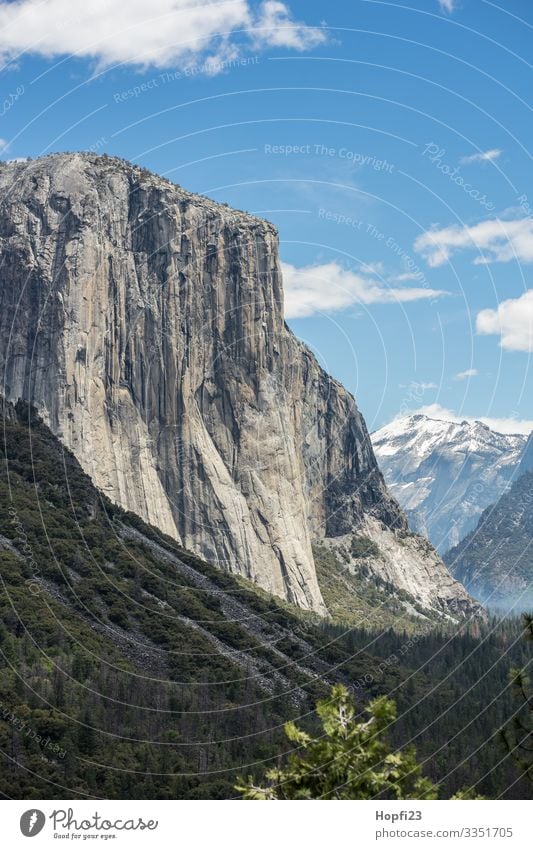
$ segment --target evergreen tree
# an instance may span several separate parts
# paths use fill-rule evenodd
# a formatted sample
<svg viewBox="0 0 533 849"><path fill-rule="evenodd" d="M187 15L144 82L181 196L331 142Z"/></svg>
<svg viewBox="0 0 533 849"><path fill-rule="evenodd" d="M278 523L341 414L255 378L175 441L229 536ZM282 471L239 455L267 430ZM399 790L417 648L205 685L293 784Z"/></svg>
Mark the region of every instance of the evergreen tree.
<svg viewBox="0 0 533 849"><path fill-rule="evenodd" d="M530 688L528 679L523 669L512 669L510 674L513 684L518 696L522 703L522 708L502 734L509 752L523 774L527 777L529 781L533 783L533 693ZM524 633L526 640L533 641L533 615L527 614L524 617Z"/></svg>
<svg viewBox="0 0 533 849"><path fill-rule="evenodd" d="M323 734L315 738L291 722L284 725L287 738L300 749L290 755L285 767L268 769L266 786L257 786L251 778L235 785L245 799L371 799L375 797L406 799L437 799L438 787L422 775L414 749L408 749L403 752L392 752L385 736L387 730L396 717L396 704L384 696L373 700L365 711L367 718L358 719L354 702L343 685L335 685L330 698L318 702L316 710L322 724Z"/></svg>

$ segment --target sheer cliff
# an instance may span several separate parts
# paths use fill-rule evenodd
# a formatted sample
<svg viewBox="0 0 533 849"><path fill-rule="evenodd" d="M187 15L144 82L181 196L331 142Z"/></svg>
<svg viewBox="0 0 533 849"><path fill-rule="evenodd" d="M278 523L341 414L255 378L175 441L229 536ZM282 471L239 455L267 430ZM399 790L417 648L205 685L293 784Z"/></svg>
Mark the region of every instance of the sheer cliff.
<svg viewBox="0 0 533 849"><path fill-rule="evenodd" d="M384 485L363 420L350 393L329 377L285 325L276 229L269 223L189 193L162 178L117 159L86 154L59 154L28 162L0 166L0 391L10 400L24 399L36 405L49 427L72 451L103 493L212 562L250 578L269 591L302 606L325 612L313 559L311 541L345 536L362 527L387 535L381 556L388 579L405 587L425 605L446 612L470 611L473 604L459 583L453 582L441 561L417 546L397 564L394 554L408 530L404 515Z"/></svg>

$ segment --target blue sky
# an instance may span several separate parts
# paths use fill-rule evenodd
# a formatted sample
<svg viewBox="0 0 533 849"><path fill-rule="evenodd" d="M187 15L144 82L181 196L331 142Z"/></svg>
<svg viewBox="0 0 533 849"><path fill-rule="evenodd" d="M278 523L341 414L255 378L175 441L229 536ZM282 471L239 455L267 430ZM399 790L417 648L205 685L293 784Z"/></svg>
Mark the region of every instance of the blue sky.
<svg viewBox="0 0 533 849"><path fill-rule="evenodd" d="M438 415L485 418L500 429L528 431L533 425L531 354L533 346L533 189L531 155L531 117L533 9L529 0L412 0L406 3L359 0L343 3L230 0L205 4L183 0L72 3L65 0L0 2L0 54L1 58L0 133L3 159L80 149L118 154L170 177L190 190L267 217L278 226L286 284L287 321L330 372L354 392L371 430L408 410L424 408Z"/></svg>

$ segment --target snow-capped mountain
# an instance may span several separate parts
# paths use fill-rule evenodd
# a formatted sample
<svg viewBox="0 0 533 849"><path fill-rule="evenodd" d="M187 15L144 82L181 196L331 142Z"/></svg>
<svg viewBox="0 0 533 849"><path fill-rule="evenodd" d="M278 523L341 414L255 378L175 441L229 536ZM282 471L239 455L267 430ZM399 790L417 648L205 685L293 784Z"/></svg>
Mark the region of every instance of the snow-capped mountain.
<svg viewBox="0 0 533 849"><path fill-rule="evenodd" d="M483 510L498 500L515 476L528 439L522 434L513 435L497 433L479 421L455 423L418 414L401 418L373 433L372 438L375 453L390 490L407 513L412 527L427 536L439 552L443 553L460 542L476 525Z"/></svg>

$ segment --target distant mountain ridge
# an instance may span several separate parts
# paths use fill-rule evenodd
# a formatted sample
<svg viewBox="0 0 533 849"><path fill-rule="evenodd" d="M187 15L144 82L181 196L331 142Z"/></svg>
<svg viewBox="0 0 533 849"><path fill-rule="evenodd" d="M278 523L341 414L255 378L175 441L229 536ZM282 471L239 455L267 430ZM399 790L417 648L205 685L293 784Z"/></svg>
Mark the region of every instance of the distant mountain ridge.
<svg viewBox="0 0 533 849"><path fill-rule="evenodd" d="M498 501L518 473L518 466L525 454L527 438L521 434L500 434L479 421L458 423L417 414L395 420L371 435L375 453L389 488L405 511L413 528L427 537L441 554L458 544L475 526L484 509ZM533 465L533 446L530 441L531 464Z"/></svg>
<svg viewBox="0 0 533 849"><path fill-rule="evenodd" d="M445 555L445 561L456 578L462 582L472 594L489 607L503 607L515 613L533 608L533 471L527 471L518 478L496 504L489 507L482 514L476 527L454 548Z"/></svg>
<svg viewBox="0 0 533 849"><path fill-rule="evenodd" d="M526 473L533 471L533 431L530 435L521 457L516 476L517 478Z"/></svg>

